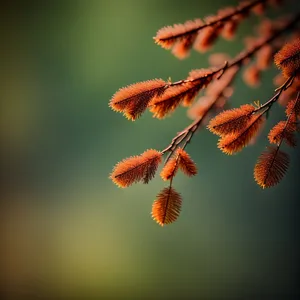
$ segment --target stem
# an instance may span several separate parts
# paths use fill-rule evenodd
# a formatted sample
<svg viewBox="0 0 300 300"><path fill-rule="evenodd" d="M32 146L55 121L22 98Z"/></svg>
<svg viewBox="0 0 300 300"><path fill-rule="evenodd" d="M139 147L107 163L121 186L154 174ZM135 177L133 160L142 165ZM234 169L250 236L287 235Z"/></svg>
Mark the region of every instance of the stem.
<svg viewBox="0 0 300 300"><path fill-rule="evenodd" d="M184 36L193 34L207 27L213 26L219 24L228 20L237 15L247 11L258 4L267 2L267 0L254 0L248 4L244 5L243 4L237 7L234 11L216 19L216 20L209 22L206 23L188 31L172 36L164 38L160 38L157 40L161 41L165 41L171 39L176 39Z"/></svg>
<svg viewBox="0 0 300 300"><path fill-rule="evenodd" d="M293 112L300 98L300 90L297 94L296 100L292 110L291 111L287 119L286 123L282 132L282 137L277 147L279 150L279 148L281 145L283 141L283 137L289 122Z"/></svg>
<svg viewBox="0 0 300 300"><path fill-rule="evenodd" d="M243 52L236 56L233 60L229 61L225 61L224 65L218 68L204 77L182 80L169 84L168 87L194 81L200 81L204 78L215 76L216 74L220 73L216 79L218 79L229 69L235 66L240 66L246 59L250 58L259 50L264 46L270 43L276 39L282 34L286 31L294 27L300 19L300 13L297 13L292 20L288 23L283 28L279 29L273 33L273 35L265 39L260 43L254 47L250 50ZM215 99L203 115L198 117L198 118L182 131L177 134L172 140L172 142L160 153L164 154L169 151L169 153L165 161L165 165L180 144L184 141L183 150L191 140L194 134L201 124L203 120L214 106L216 102L222 94L222 91L219 96L218 94ZM290 76L284 84L275 90L276 94L269 100L253 112L253 114L263 109L265 109L262 114L266 113L270 109L272 104L276 102L283 91L290 87L294 80L294 76ZM226 85L229 86L234 78L235 74L234 73L233 79ZM257 3L262 1L256 1Z"/></svg>
<svg viewBox="0 0 300 300"><path fill-rule="evenodd" d="M248 51L244 51L238 54L235 58L230 61L225 61L223 66L217 68L212 72L204 76L192 79L180 80L176 82L168 84L168 87L178 85L189 82L200 81L204 79L202 78L212 77L219 73L221 73L215 78L217 79L221 78L222 75L229 69L233 67L242 65L244 61L250 58L259 50L266 45L272 42L277 39L281 35L295 26L300 20L300 12L295 14L292 20L287 23L283 28L275 30L273 34L269 37L264 39L264 40Z"/></svg>
<svg viewBox="0 0 300 300"><path fill-rule="evenodd" d="M291 76L279 87L275 90L276 94L270 99L262 105L256 109L253 113L255 113L266 108L266 109L264 112L264 113L268 111L272 106L279 98L282 92L289 88L292 84L295 77L293 76Z"/></svg>
<svg viewBox="0 0 300 300"><path fill-rule="evenodd" d="M229 68L235 65L241 65L242 62L248 58L250 58L259 50L264 46L272 42L276 39L282 34L286 31L294 27L300 19L300 13L297 13L291 21L286 24L283 28L276 30L275 31L271 36L265 39L259 44L252 48L251 50L243 52L230 62L229 63L227 68Z"/></svg>
<svg viewBox="0 0 300 300"><path fill-rule="evenodd" d="M201 124L203 120L211 110L214 106L217 101L223 96L223 92L227 87L231 85L235 78L237 73L238 73L238 69L228 81L222 90L216 95L214 100L211 104L207 109L204 114L200 116L195 120L187 127L176 135L172 140L168 147L165 148L162 152L162 154L169 152L168 156L166 157L165 164L166 164L179 145L184 141L185 141L182 147L183 150L191 140L194 134L197 130Z"/></svg>
<svg viewBox="0 0 300 300"><path fill-rule="evenodd" d="M272 160L270 170L272 167L274 162L278 152L279 152L279 150L284 138L284 134L288 125L289 122L292 114L300 98L300 90L297 95L297 97L294 105L292 110L291 111L287 119L286 123L282 132L281 138L280 141L277 146L274 156ZM265 185L265 182L264 183Z"/></svg>

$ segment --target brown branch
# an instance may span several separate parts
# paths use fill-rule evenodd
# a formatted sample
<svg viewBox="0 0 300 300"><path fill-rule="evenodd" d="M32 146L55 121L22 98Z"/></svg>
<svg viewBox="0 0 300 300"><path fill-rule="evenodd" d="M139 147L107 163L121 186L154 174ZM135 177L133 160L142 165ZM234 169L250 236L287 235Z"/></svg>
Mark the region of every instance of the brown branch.
<svg viewBox="0 0 300 300"><path fill-rule="evenodd" d="M276 31L269 37L265 39L257 45L251 49L240 54L235 58L230 61L226 61L222 67L216 69L206 76L213 76L217 75L216 79L218 79L229 69L233 67L242 65L244 61L251 57L259 50L264 46L268 44L273 41L286 31L295 26L300 19L300 13L297 13L294 18L281 29ZM172 140L168 147L162 150L162 154L169 153L165 161L165 165L180 144L184 141L183 150L191 140L195 132L199 127L206 116L211 110L214 106L216 102L222 94L219 94L208 108L204 114L200 116L192 123L182 131L177 134ZM255 110L253 113L255 113L264 109L266 110L262 114L266 113L271 107L273 103L277 101L283 91L290 87L294 79L294 76L291 76L283 85L275 90L276 94L269 100L264 104ZM183 84L185 82L200 80L202 78L192 78L194 79L181 80L170 84L170 86L173 85ZM230 81L228 85L232 83Z"/></svg>
<svg viewBox="0 0 300 300"><path fill-rule="evenodd" d="M172 140L168 147L167 147L160 153L165 154L166 152L170 152L169 153L164 163L165 164L166 164L177 148L180 144L184 141L182 148L184 150L188 143L190 143L192 138L194 134L200 126L202 122L204 119L212 109L217 102L223 95L223 93L226 88L227 87L231 85L234 80L236 76L237 72L235 72L227 83L223 90L222 90L216 95L214 100L204 113L200 116L198 118L182 131L177 134Z"/></svg>
<svg viewBox="0 0 300 300"><path fill-rule="evenodd" d="M264 152L260 157L255 167L254 172L254 177L258 184L264 188L269 187L278 183L282 178L288 167L289 158L288 155L281 151L280 150L281 145L284 139L284 134L288 127L291 117L296 106L300 98L300 92L299 90L297 97L293 106L289 114L281 135L281 138L276 148L269 148L269 152L272 156L270 161L267 165L267 169L264 168L265 161L270 158L268 152ZM281 172L277 172L277 176L272 176L272 171L274 167ZM277 167L276 164L280 164ZM267 182L268 179L270 179L268 183Z"/></svg>
<svg viewBox="0 0 300 300"><path fill-rule="evenodd" d="M289 123L294 110L295 109L300 98L300 90L297 94L297 97L292 109L291 110L291 111L288 117L284 128L282 132L282 137L277 147L277 151L278 151L283 141L284 134L287 128L288 124Z"/></svg>
<svg viewBox="0 0 300 300"><path fill-rule="evenodd" d="M300 12L283 27L273 32L273 34L256 45L252 48L239 54L233 60L225 61L222 66L209 69L199 69L191 71L186 79L173 82L166 82L160 79L156 79L148 81L137 83L121 89L114 95L110 102L110 106L116 111L123 112L126 117L132 120L136 119L145 111L147 107L153 112L155 117L162 118L167 114L175 109L183 101L190 104L196 95L198 91L210 85L213 80L221 78L226 71L235 67L239 67L259 50L273 41L286 31L295 26L300 19Z"/></svg>
<svg viewBox="0 0 300 300"><path fill-rule="evenodd" d="M241 4L232 12L228 13L223 16L220 17L213 21L202 24L197 27L187 31L166 37L159 38L158 36L154 37L154 40L158 43L163 42L174 39L178 39L188 35L192 35L203 29L207 27L210 27L229 20L235 16L239 14L241 14L245 13L251 9L253 7L261 3L263 3L262 4L267 2L267 0L255 0L246 4Z"/></svg>
<svg viewBox="0 0 300 300"><path fill-rule="evenodd" d="M214 68L212 72L204 76L192 78L189 78L184 80L180 80L176 82L170 83L166 87L166 89L171 86L180 85L189 82L200 81L204 79L204 78L208 78L216 76L216 79L218 79L229 69L235 66L240 66L248 59L253 57L255 53L265 46L269 44L278 38L284 33L294 27L300 20L300 11L283 27L274 31L272 35L262 41L251 49L240 53L233 59L229 61L225 61L223 65L218 68Z"/></svg>
<svg viewBox="0 0 300 300"><path fill-rule="evenodd" d="M291 76L279 87L275 90L276 94L270 99L262 105L256 109L253 113L255 113L264 109L267 109L262 113L266 113L279 98L283 91L287 90L292 84L295 77L296 76Z"/></svg>
<svg viewBox="0 0 300 300"><path fill-rule="evenodd" d="M264 46L269 44L279 37L282 34L294 27L300 20L300 12L296 14L295 14L293 18L282 28L275 30L273 34L269 37L265 39L260 43L256 45L256 46L249 50L241 53L233 60L229 63L227 68L229 68L235 65L241 65L243 61L247 59L247 58L251 58L254 54Z"/></svg>

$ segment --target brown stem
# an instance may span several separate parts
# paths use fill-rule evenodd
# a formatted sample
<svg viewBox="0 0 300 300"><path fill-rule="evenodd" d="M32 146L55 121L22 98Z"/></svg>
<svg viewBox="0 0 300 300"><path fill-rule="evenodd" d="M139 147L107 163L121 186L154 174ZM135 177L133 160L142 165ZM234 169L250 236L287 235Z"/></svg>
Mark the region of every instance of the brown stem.
<svg viewBox="0 0 300 300"><path fill-rule="evenodd" d="M222 17L218 18L214 21L208 22L193 29L170 37L162 38L160 38L157 40L164 41L171 39L176 39L184 36L193 34L207 27L213 26L226 21L229 20L236 15L241 14L248 11L249 10L253 7L261 3L264 3L268 1L266 0L255 0L245 5L241 5L238 7L232 12L227 14ZM156 37L153 38L156 39Z"/></svg>
<svg viewBox="0 0 300 300"><path fill-rule="evenodd" d="M198 118L182 131L177 134L172 140L168 147L165 148L162 152L162 154L169 152L168 156L166 157L165 164L166 164L174 152L180 144L184 141L184 143L182 147L183 150L191 140L194 134L197 130L201 124L203 120L211 110L214 106L215 104L223 95L224 90L231 85L234 80L238 70L232 76L230 80L227 82L225 87L216 95L214 100L211 104L207 109L204 114L198 117Z"/></svg>
<svg viewBox="0 0 300 300"><path fill-rule="evenodd" d="M300 90L297 94L297 95L293 108L292 108L290 113L288 117L285 125L281 135L282 136L280 141L277 147L278 147L278 150L281 145L283 140L284 134L286 130L291 117L296 106L300 98Z"/></svg>
<svg viewBox="0 0 300 300"><path fill-rule="evenodd" d="M217 76L217 80L229 69L235 66L240 66L246 59L250 58L259 50L264 46L268 44L276 39L282 34L286 31L294 27L300 19L300 13L297 13L292 20L288 23L282 28L274 32L273 35L265 39L260 43L254 47L250 50L244 52L238 55L234 59L230 61L226 61L222 67L218 68L208 75L206 76L214 76L219 73L221 73ZM203 115L199 117L192 123L182 131L177 134L172 140L168 147L162 150L162 154L169 153L165 161L166 164L170 158L179 145L185 140L183 147L185 148L186 146L191 140L195 132L199 127L206 116L214 106L220 95L218 95L213 103L209 106L207 110ZM267 112L271 107L274 102L276 102L283 91L290 87L294 79L294 76L289 77L284 84L275 90L276 94L269 100L264 104L255 110L254 113L263 109L266 108L263 114ZM183 80L168 84L169 86L178 85L187 82L200 80L204 77L199 78ZM231 84L231 80L228 85Z"/></svg>
<svg viewBox="0 0 300 300"><path fill-rule="evenodd" d="M280 141L278 145L277 146L276 151L274 155L269 169L273 168L272 167L278 152L282 143L284 138L284 134L286 130L288 124L292 115L293 111L295 108L300 98L300 90L297 95L297 97L294 105L287 119L286 123L282 132ZM265 185L265 182L264 183Z"/></svg>
<svg viewBox="0 0 300 300"><path fill-rule="evenodd" d="M228 64L227 68L229 68L235 65L241 65L243 62L245 60L252 57L254 54L264 46L272 42L276 39L282 34L288 30L292 28L299 22L300 18L300 12L298 12L291 21L286 24L283 28L275 30L275 32L269 37L265 39L260 43L254 47L250 50L243 52L230 62Z"/></svg>
<svg viewBox="0 0 300 300"><path fill-rule="evenodd" d="M264 113L268 111L271 107L279 98L282 92L289 88L292 84L295 77L293 76L291 76L279 87L275 90L276 94L270 99L262 105L256 109L253 113L255 113L266 108L266 109L264 112Z"/></svg>
<svg viewBox="0 0 300 300"><path fill-rule="evenodd" d="M294 27L300 20L300 12L295 14L293 18L282 28L275 30L273 34L270 37L266 38L250 50L244 51L240 53L233 59L229 61L225 61L223 65L207 75L207 76L190 79L182 80L173 83L169 83L168 86L180 85L184 83L196 81L200 81L204 78L211 77L217 75L216 79L218 79L229 69L235 66L240 66L248 59L254 56L254 54L262 48L275 40L281 36L284 33ZM221 73L218 75L216 74Z"/></svg>

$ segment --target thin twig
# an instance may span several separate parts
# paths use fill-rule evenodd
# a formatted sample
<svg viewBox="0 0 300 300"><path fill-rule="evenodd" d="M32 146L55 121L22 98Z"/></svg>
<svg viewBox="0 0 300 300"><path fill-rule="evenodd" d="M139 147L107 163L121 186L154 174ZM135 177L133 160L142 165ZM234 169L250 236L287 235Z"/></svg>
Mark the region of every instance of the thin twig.
<svg viewBox="0 0 300 300"><path fill-rule="evenodd" d="M206 77L202 77L193 79L182 80L169 84L169 86L178 85L188 82L192 82L194 81L201 80L210 76L214 76L219 73L216 79L218 79L229 69L233 67L242 65L245 60L252 57L255 53L263 47L276 39L287 30L295 26L300 19L300 13L297 13L293 19L284 27L274 32L273 35L265 39L260 43L254 47L250 50L241 53L234 58L230 61L226 61L223 66L222 66L206 76ZM168 156L166 157L165 164L166 164L177 148L184 140L183 150L191 140L194 134L197 130L206 116L211 110L214 106L216 102L221 95L218 95L213 103L209 106L204 114L198 117L198 118L182 131L180 132L173 138L171 143L163 151L162 149L162 154L169 152ZM263 109L265 109L262 114L266 113L271 107L274 102L276 102L283 91L290 87L294 80L294 76L290 76L284 84L275 90L276 94L269 100L254 111L253 113L260 111ZM230 85L232 81L228 82L228 86Z"/></svg>
<svg viewBox="0 0 300 300"><path fill-rule="evenodd" d="M161 41L165 41L171 39L176 39L186 35L190 35L195 33L207 27L213 26L221 23L230 19L236 15L240 14L246 11L260 3L264 3L268 0L254 0L248 4L239 6L232 12L227 14L222 17L218 18L215 20L210 22L206 22L205 24L200 25L197 27L188 31L175 35L169 36L171 37L161 38L157 39L157 40ZM156 39L157 38L155 36L154 39Z"/></svg>
<svg viewBox="0 0 300 300"><path fill-rule="evenodd" d="M187 127L176 135L172 140L168 147L165 148L162 152L162 154L169 152L165 160L165 164L166 164L177 148L184 140L184 143L182 147L183 150L191 140L194 134L197 130L201 124L203 120L215 105L216 103L223 95L225 88L230 86L234 80L238 72L238 69L232 76L230 80L229 80L224 88L216 95L214 100L204 113L195 120Z"/></svg>
<svg viewBox="0 0 300 300"><path fill-rule="evenodd" d="M297 97L294 105L288 117L285 125L282 132L281 137L281 138L278 144L274 155L272 161L270 165L270 170L272 167L278 152L282 143L284 138L284 134L287 128L287 126L289 122L295 108L300 98L300 90L297 94ZM265 182L264 183L265 185Z"/></svg>
<svg viewBox="0 0 300 300"><path fill-rule="evenodd" d="M268 111L272 106L279 98L282 92L288 89L292 84L295 77L293 76L291 76L279 87L275 89L276 94L270 99L255 110L253 113L255 113L262 110L266 108L266 109L264 112L264 113Z"/></svg>
<svg viewBox="0 0 300 300"><path fill-rule="evenodd" d="M205 78L212 77L219 73L216 78L217 79L221 78L222 75L229 69L235 66L239 66L243 64L246 60L250 58L257 52L266 45L272 42L278 38L284 33L294 27L300 20L300 12L295 14L293 18L282 28L275 30L273 34L269 37L261 41L261 42L251 49L240 53L233 59L229 61L225 61L223 65L205 76L200 77L191 79L180 80L176 82L170 83L165 87L167 88L171 86L179 85L190 82L199 81L203 80Z"/></svg>

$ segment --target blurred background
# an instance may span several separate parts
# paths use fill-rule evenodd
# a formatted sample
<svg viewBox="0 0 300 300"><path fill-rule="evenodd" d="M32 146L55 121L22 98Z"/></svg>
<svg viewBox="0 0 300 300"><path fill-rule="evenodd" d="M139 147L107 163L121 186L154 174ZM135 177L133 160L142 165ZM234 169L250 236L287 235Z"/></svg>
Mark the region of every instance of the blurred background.
<svg viewBox="0 0 300 300"><path fill-rule="evenodd" d="M0 82L1 107L0 114L1 174L0 241L0 290L5 299L95 299L298 299L299 289L296 283L299 275L299 149L289 150L292 163L283 181L274 189L262 190L253 180L253 168L258 156L267 144L268 129L285 114L277 104L257 144L232 157L225 156L216 147L217 137L204 130L199 132L188 147L188 151L199 167L199 175L191 179L179 175L173 184L183 197L182 213L176 223L162 228L151 219L151 207L156 195L165 185L158 177L148 185L136 185L124 190L117 187L108 178L113 166L123 158L141 153L148 148L162 149L167 146L175 134L190 123L184 108L179 108L171 117L161 121L153 118L148 112L135 122L130 122L121 115L110 110L107 103L119 88L135 82L155 78L178 80L184 78L192 68L208 67L209 51L205 56L195 52L186 60L180 61L154 43L152 38L160 27L212 14L225 5L235 5L237 1L228 0L200 1L151 0L100 1L36 1L3 1L0 10L1 55ZM256 100L265 101L272 95L274 87L272 80L277 71L272 67L262 78L262 85L256 89L249 89L239 77L231 101L233 107ZM240 26L235 42L218 41L212 51L234 55L244 47L241 42L257 23L259 18L253 17Z"/></svg>

